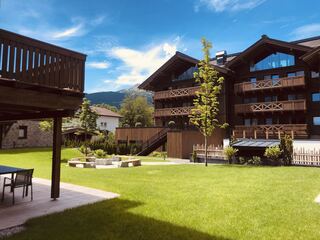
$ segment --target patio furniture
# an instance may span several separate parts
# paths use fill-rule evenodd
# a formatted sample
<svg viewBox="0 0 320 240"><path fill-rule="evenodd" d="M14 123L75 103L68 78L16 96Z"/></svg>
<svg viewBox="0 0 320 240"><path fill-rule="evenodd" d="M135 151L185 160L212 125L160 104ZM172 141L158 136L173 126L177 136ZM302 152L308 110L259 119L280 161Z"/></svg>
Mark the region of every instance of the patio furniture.
<svg viewBox="0 0 320 240"><path fill-rule="evenodd" d="M129 163L132 163L132 166L141 166L141 160L139 159L128 159L130 160L125 160L120 162L118 166L121 167L129 167Z"/></svg>
<svg viewBox="0 0 320 240"><path fill-rule="evenodd" d="M28 192L29 186L31 189L31 201L33 200L33 196L32 177L34 169L30 169L26 170L21 170L17 172L16 171L15 177L10 178L6 177L4 179L2 195L1 201L3 202L4 200L4 195L6 186L11 188L12 196L12 204L16 203L15 202L15 189L18 188L23 188L22 198L23 197L28 196Z"/></svg>

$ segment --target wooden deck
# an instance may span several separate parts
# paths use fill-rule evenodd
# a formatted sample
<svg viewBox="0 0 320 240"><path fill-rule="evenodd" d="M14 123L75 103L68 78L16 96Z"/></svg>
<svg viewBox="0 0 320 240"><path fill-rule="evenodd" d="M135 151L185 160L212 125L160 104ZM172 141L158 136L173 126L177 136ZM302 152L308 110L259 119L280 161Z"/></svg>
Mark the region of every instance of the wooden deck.
<svg viewBox="0 0 320 240"><path fill-rule="evenodd" d="M50 193L50 181L48 180L34 178L34 200L31 202L29 197L22 199L20 192L16 191L16 205L11 205L11 194L7 192L5 196L5 202L0 205L0 214L2 219L0 222L0 230L1 230L24 224L29 219L53 213L57 212L61 212L67 209L73 208L113 198L119 197L118 194L103 191L80 186L66 183L61 183L61 195L60 199L54 201L49 197Z"/></svg>
<svg viewBox="0 0 320 240"><path fill-rule="evenodd" d="M199 91L200 87L198 86L194 87L184 88L173 89L164 91L159 91L154 93L154 100L169 99L173 98L188 97L193 97L196 95L196 91Z"/></svg>

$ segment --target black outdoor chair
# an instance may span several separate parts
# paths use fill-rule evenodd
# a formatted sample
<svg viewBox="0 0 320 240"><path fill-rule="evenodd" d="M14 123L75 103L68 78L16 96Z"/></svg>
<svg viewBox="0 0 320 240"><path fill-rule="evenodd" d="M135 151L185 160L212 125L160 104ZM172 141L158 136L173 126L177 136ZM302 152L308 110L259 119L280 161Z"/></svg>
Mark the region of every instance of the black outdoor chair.
<svg viewBox="0 0 320 240"><path fill-rule="evenodd" d="M15 188L23 188L23 192L22 197L28 196L29 185L31 189L31 201L33 201L33 195L32 178L34 169L29 169L27 170L20 171L16 173L15 178L10 178L6 177L5 176L3 185L2 198L1 200L3 203L4 199L4 195L5 189L6 187L10 187L12 194L12 204L16 203L15 202Z"/></svg>

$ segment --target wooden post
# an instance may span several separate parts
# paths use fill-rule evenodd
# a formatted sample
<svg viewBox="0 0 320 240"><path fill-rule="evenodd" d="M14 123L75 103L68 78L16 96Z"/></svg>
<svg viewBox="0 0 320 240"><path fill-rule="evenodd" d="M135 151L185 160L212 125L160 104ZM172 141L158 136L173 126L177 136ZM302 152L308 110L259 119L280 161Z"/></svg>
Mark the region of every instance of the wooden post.
<svg viewBox="0 0 320 240"><path fill-rule="evenodd" d="M243 138L246 138L246 133L244 129L243 132Z"/></svg>
<svg viewBox="0 0 320 240"><path fill-rule="evenodd" d="M294 132L295 131L291 130L291 136L293 140L294 138Z"/></svg>
<svg viewBox="0 0 320 240"><path fill-rule="evenodd" d="M257 132L255 128L254 131L254 139L257 139Z"/></svg>
<svg viewBox="0 0 320 240"><path fill-rule="evenodd" d="M281 139L281 134L279 129L278 132L278 138Z"/></svg>
<svg viewBox="0 0 320 240"><path fill-rule="evenodd" d="M55 199L60 197L60 177L61 157L61 148L62 128L62 118L60 117L56 117L54 118L53 129L53 143L52 164L52 170L51 191L51 198Z"/></svg>
<svg viewBox="0 0 320 240"><path fill-rule="evenodd" d="M267 129L266 132L266 139L269 139L269 134Z"/></svg>

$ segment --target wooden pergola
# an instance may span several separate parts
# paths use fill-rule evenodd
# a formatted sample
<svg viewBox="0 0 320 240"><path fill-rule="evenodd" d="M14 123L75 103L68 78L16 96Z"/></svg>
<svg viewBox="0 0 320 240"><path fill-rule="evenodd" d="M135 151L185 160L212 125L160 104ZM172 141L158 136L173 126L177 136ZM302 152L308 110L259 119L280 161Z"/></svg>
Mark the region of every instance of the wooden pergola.
<svg viewBox="0 0 320 240"><path fill-rule="evenodd" d="M33 39L17 34L0 29L0 122L3 123L15 120L53 118L53 130L52 178L51 194L51 198L55 199L60 196L60 171L61 149L61 139L62 117L72 116L74 112L80 105L82 101L84 88L84 76L86 55Z"/></svg>

